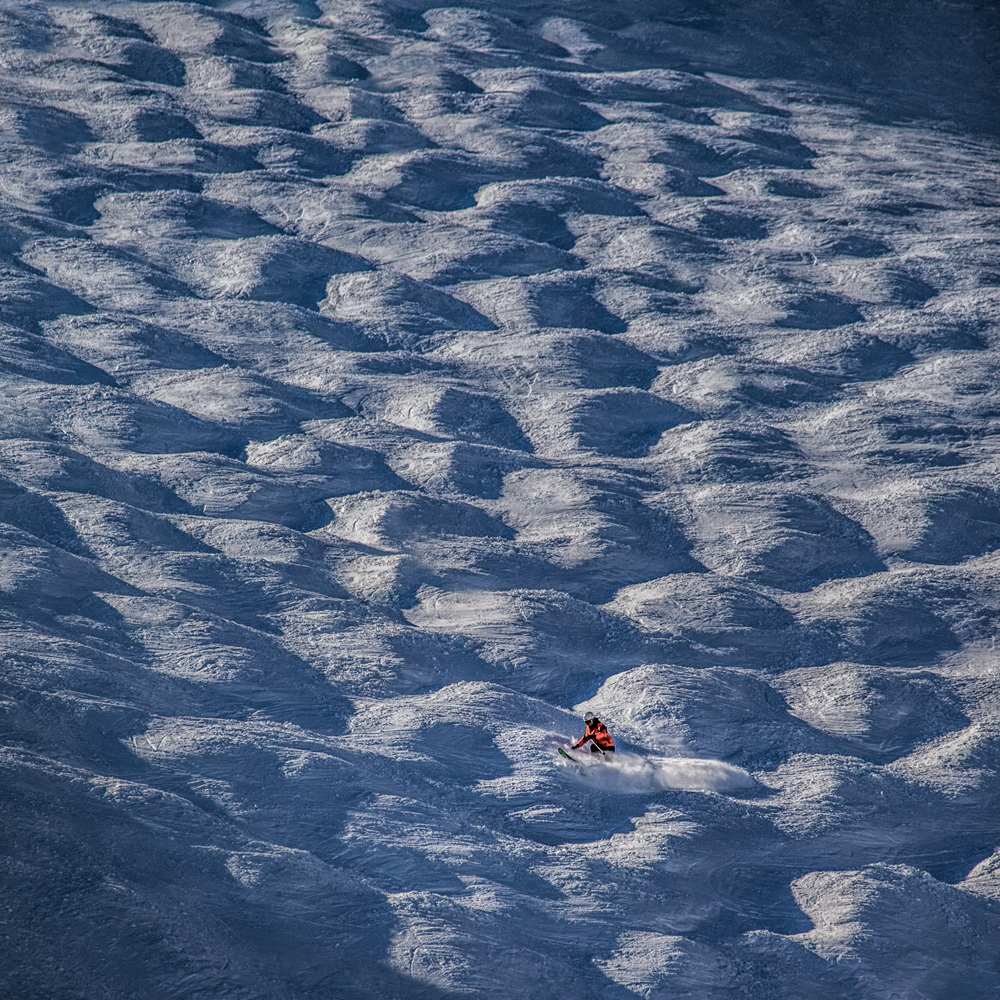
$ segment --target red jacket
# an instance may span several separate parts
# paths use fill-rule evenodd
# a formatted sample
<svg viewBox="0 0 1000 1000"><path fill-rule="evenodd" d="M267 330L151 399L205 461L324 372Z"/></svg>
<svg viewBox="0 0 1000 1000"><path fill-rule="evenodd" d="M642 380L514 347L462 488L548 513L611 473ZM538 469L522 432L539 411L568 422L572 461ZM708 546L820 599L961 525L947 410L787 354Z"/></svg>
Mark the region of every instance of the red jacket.
<svg viewBox="0 0 1000 1000"><path fill-rule="evenodd" d="M573 745L573 748L577 748L591 740L604 751L615 751L615 743L606 726L601 722L597 720L596 725L592 723L587 724L585 735L578 742Z"/></svg>

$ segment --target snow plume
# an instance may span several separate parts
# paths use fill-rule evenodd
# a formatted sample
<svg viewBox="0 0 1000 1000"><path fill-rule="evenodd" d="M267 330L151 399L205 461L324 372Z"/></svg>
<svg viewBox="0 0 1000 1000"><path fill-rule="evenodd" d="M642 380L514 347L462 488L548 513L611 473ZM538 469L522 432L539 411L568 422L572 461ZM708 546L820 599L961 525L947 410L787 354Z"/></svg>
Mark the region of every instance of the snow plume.
<svg viewBox="0 0 1000 1000"><path fill-rule="evenodd" d="M753 787L755 783L751 775L742 768L716 760L678 757L649 758L626 752L617 752L609 763L595 754L592 759L585 759L578 765L565 762L566 767L577 772L590 784L603 790L630 793L641 793L667 790L700 791L725 793Z"/></svg>

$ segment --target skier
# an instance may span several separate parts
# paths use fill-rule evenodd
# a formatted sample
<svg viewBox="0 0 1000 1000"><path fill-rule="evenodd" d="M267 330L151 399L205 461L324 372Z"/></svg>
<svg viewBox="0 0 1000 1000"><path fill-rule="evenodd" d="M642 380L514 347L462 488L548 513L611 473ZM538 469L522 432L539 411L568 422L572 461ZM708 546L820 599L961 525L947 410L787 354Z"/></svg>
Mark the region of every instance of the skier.
<svg viewBox="0 0 1000 1000"><path fill-rule="evenodd" d="M575 750L590 741L592 753L602 753L604 761L610 760L615 751L615 743L606 726L593 713L589 713L585 716L586 730L584 736L571 747Z"/></svg>

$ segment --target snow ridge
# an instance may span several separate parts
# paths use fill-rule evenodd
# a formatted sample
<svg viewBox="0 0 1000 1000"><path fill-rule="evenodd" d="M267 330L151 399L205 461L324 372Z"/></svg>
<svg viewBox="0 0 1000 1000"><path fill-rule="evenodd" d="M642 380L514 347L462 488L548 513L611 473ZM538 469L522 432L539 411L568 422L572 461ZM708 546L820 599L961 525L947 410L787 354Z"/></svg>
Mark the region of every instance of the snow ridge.
<svg viewBox="0 0 1000 1000"><path fill-rule="evenodd" d="M998 997L1000 742L995 645L999 546L996 85L985 5L885 4L894 44L869 27L869 6L828 1L812 20L793 4L565 4L555 0L433 8L390 0L0 3L0 406L0 560L4 997L460 998L512 993L528 998ZM562 761L554 751L580 735L584 710L598 711L620 743L615 763ZM973 39L958 65L940 39Z"/></svg>

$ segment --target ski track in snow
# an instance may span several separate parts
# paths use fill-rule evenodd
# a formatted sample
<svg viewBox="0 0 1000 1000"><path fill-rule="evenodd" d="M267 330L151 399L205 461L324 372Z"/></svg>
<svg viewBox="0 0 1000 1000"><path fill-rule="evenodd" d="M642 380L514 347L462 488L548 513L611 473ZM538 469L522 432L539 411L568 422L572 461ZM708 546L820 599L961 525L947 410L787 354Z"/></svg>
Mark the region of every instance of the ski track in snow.
<svg viewBox="0 0 1000 1000"><path fill-rule="evenodd" d="M1000 531L996 15L987 5L822 3L825 15L788 3L563 4L557 0L430 8L411 0L23 3L0 4L0 404L0 558L4 996L14 998L539 998L1000 998L1000 732L996 651ZM620 743L617 762L569 765L554 750L579 736L583 711L599 711Z"/></svg>

